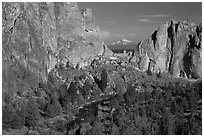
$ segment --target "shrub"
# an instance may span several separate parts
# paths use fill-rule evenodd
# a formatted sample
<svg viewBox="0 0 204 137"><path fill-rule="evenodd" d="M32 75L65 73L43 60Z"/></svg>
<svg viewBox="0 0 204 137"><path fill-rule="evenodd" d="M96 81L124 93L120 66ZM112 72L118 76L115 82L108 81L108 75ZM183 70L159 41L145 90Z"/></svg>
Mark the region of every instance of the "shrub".
<svg viewBox="0 0 204 137"><path fill-rule="evenodd" d="M14 110L14 108L9 104L6 105L6 106L2 108L2 128L5 129L11 128L14 129L19 129L23 127L25 122L24 120L25 116L23 107L21 110Z"/></svg>
<svg viewBox="0 0 204 137"><path fill-rule="evenodd" d="M12 111L12 106L8 104L2 108L2 128L5 129L9 128L13 128L14 113L12 112L13 110Z"/></svg>
<svg viewBox="0 0 204 137"><path fill-rule="evenodd" d="M62 113L62 109L60 103L59 103L57 98L55 94L52 92L51 94L50 92L49 98L50 96L50 100L48 102L46 108L45 106L45 111L48 117L53 117L58 115Z"/></svg>
<svg viewBox="0 0 204 137"><path fill-rule="evenodd" d="M29 97L28 101L25 108L25 126L30 127L34 127L36 124L37 120L38 120L40 119L40 115L38 107L36 102L34 98L33 97Z"/></svg>

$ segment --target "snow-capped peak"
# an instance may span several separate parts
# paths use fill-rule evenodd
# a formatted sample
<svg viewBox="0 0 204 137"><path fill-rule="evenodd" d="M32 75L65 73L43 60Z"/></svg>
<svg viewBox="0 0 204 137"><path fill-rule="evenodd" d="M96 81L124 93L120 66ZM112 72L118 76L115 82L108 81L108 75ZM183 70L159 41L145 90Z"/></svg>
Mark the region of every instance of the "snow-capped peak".
<svg viewBox="0 0 204 137"><path fill-rule="evenodd" d="M115 43L120 44L118 43L125 44L130 43L132 41L125 39L123 39Z"/></svg>
<svg viewBox="0 0 204 137"><path fill-rule="evenodd" d="M111 44L111 45L120 44L127 44L132 42L132 41L125 39L121 39L123 40L120 40Z"/></svg>
<svg viewBox="0 0 204 137"><path fill-rule="evenodd" d="M122 39L123 42L127 42L128 43L133 41L131 41L126 39Z"/></svg>

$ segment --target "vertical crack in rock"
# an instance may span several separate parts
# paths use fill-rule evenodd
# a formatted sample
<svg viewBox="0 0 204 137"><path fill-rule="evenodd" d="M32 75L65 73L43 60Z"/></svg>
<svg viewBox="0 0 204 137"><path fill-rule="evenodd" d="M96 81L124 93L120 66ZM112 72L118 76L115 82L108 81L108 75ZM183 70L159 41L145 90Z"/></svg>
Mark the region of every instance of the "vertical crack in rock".
<svg viewBox="0 0 204 137"><path fill-rule="evenodd" d="M170 54L169 67L168 71L169 71L171 75L173 72L172 63L173 65L173 59L174 55L172 54L174 54L173 50L174 52L175 39L174 34L175 36L175 27L173 25L173 21L171 21L171 24L167 31L168 31L168 36L170 40Z"/></svg>

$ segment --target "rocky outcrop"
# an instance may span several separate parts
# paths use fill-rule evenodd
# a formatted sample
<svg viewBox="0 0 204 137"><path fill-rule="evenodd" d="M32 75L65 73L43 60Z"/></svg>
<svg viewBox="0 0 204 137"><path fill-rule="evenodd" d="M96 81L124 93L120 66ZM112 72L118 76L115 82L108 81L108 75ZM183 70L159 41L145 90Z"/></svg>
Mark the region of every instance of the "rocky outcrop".
<svg viewBox="0 0 204 137"><path fill-rule="evenodd" d="M15 93L33 90L37 86L40 81L47 82L47 74L58 64L66 66L68 64L73 67L82 68L90 64L95 56L106 55L112 54L110 50L104 44L99 34L99 27L95 22L90 9L80 11L76 3L45 3L2 3L2 10L2 59L3 65L2 69L3 79L3 92Z"/></svg>
<svg viewBox="0 0 204 137"><path fill-rule="evenodd" d="M154 72L162 72L169 73L177 77L196 78L202 78L202 67L201 62L202 56L202 39L201 35L202 31L202 25L197 26L192 21L186 20L178 22L174 20L170 21L172 22L167 22L161 26L149 37L145 40L140 42L138 46L134 51L134 55L131 61L136 62L137 66L142 70L146 71L147 70Z"/></svg>

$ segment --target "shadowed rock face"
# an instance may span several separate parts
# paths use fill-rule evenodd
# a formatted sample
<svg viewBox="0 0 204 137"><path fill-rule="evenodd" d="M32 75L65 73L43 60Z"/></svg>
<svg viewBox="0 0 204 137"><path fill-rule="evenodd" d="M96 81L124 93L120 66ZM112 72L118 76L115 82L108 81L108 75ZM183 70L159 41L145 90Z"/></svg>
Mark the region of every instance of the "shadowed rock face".
<svg viewBox="0 0 204 137"><path fill-rule="evenodd" d="M3 13L2 28L3 33L2 38L3 81L3 90L12 92L14 91L31 90L28 88L34 88L41 81L47 81L47 73L53 69L55 65L60 63L66 65L68 61L72 66L82 68L90 64L95 55L111 54L110 50L104 45L99 33L99 28L95 22L90 9L80 11L76 3L41 3L2 3L2 9Z"/></svg>
<svg viewBox="0 0 204 137"><path fill-rule="evenodd" d="M168 72L172 74L177 77L200 78L202 77L201 64L201 53L202 49L201 45L202 41L201 35L202 31L202 26L197 26L193 23L187 20L179 22L173 20L168 23L168 22L158 28L150 37L143 41L141 41L134 55L132 61L136 63L140 69L145 71L149 69L154 72Z"/></svg>

